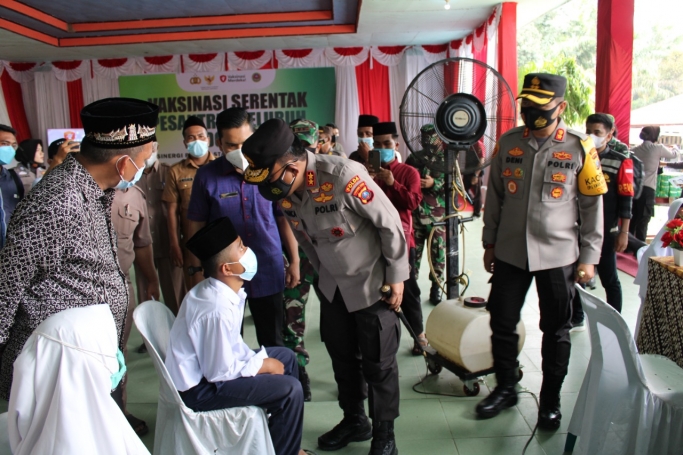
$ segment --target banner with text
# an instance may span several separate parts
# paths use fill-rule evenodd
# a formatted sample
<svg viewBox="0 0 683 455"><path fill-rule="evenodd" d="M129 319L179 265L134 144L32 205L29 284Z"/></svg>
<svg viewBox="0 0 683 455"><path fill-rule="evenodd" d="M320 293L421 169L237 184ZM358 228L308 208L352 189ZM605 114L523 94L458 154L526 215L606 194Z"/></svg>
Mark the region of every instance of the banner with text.
<svg viewBox="0 0 683 455"><path fill-rule="evenodd" d="M216 115L229 107L243 107L253 114L255 128L270 118L281 118L287 123L300 118L310 119L321 125L334 122L336 85L334 68L305 68L301 69L286 69L208 73L152 74L119 77L120 96L146 100L160 106L159 121L156 134L159 145L159 158L168 164L176 162L188 155L183 142L182 127L188 116L195 115L203 119L210 139L210 151L219 156L221 151L215 146Z"/></svg>

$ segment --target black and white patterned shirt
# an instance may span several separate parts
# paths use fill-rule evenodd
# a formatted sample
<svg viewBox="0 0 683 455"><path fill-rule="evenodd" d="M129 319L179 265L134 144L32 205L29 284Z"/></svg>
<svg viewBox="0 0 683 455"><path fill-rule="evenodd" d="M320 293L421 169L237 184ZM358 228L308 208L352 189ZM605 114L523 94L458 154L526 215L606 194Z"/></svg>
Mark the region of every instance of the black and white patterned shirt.
<svg viewBox="0 0 683 455"><path fill-rule="evenodd" d="M6 246L0 252L0 346L5 346L0 363L0 396L8 398L12 380L13 364L28 338L40 323L50 316L66 309L104 303L109 304L116 323L121 350L123 329L128 303L128 292L117 258L116 237L111 221L111 208L115 190L102 191L91 175L73 156L69 156L65 161L42 179L17 207L8 226Z"/></svg>

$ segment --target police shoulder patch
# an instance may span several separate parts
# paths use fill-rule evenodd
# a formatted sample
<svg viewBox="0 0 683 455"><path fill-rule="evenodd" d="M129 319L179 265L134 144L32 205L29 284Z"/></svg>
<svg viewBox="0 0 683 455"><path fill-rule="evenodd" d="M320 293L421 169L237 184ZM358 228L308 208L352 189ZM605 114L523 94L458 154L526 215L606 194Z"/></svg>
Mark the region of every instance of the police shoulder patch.
<svg viewBox="0 0 683 455"><path fill-rule="evenodd" d="M345 192L347 193L351 193L352 191L354 186L360 181L360 176L356 175L351 179L349 180L345 186Z"/></svg>
<svg viewBox="0 0 683 455"><path fill-rule="evenodd" d="M374 197L374 193L369 189L364 181L361 181L353 192L353 196L357 198L364 204L370 203Z"/></svg>

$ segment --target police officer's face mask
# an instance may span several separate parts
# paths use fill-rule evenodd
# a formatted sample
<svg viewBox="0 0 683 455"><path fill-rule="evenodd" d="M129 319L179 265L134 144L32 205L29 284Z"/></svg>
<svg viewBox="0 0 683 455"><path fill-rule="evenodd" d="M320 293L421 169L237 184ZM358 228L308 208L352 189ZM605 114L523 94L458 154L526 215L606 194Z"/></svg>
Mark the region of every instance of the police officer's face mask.
<svg viewBox="0 0 683 455"><path fill-rule="evenodd" d="M544 110L531 106L521 107L521 114L522 114L525 126L531 130L539 130L544 128L551 124L557 119L553 117L554 114L562 103L560 103L550 110Z"/></svg>
<svg viewBox="0 0 683 455"><path fill-rule="evenodd" d="M296 178L296 174L290 173L288 176L287 169L294 164L290 163L284 166L282 174L277 180L258 187L260 194L267 200L275 202L288 196Z"/></svg>

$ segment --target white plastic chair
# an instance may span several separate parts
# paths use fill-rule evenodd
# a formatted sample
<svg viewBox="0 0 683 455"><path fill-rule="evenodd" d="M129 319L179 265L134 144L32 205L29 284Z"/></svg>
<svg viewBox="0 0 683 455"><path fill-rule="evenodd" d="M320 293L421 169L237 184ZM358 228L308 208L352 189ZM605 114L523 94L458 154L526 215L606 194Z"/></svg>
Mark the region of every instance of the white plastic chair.
<svg viewBox="0 0 683 455"><path fill-rule="evenodd" d="M160 380L160 386L153 455L186 454L208 455L221 454L260 455L275 454L269 431L267 418L263 409L253 406L203 412L194 412L184 404L164 364L170 333L175 317L165 305L157 301L147 301L138 306L133 313L135 323L144 340Z"/></svg>
<svg viewBox="0 0 683 455"><path fill-rule="evenodd" d="M661 356L639 354L628 327L619 313L603 301L577 286L589 325L592 348L591 359L574 410L569 426L565 450L576 454L627 455L681 455L683 451L683 370L669 359Z"/></svg>

